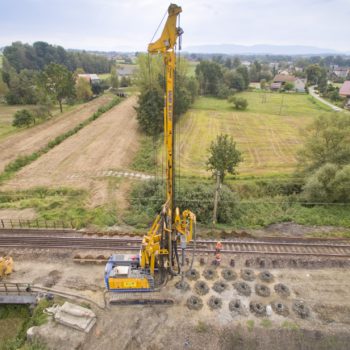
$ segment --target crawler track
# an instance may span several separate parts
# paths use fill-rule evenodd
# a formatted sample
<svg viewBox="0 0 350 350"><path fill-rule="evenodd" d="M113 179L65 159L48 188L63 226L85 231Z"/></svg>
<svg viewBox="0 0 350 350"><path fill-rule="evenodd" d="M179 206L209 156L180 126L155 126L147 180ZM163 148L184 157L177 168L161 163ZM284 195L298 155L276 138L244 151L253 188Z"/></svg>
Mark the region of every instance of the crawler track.
<svg viewBox="0 0 350 350"><path fill-rule="evenodd" d="M25 233L16 232L16 234L2 233L0 236L0 248L17 248L22 249L26 248L35 249L65 249L123 251L137 252L140 248L141 242L141 238L125 238L93 237L75 236L77 235L69 232L64 234L57 232L51 233L46 231L41 233L37 232ZM259 240L248 239L222 240L223 248L220 253L227 254L247 254L270 255L304 256L335 257L350 258L350 241L333 241L285 240L268 238ZM201 254L205 253L210 254L214 252L216 241L212 240L197 240L196 245L196 252ZM188 249L193 250L193 244L189 244Z"/></svg>

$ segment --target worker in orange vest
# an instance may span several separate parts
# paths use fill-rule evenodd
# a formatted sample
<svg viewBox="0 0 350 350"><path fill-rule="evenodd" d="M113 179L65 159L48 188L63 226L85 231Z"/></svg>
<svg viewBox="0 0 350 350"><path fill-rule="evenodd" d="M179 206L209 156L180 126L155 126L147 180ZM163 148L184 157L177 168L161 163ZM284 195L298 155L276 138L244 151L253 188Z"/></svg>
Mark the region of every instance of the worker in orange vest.
<svg viewBox="0 0 350 350"><path fill-rule="evenodd" d="M221 249L222 249L222 245L221 241L218 241L215 248L215 254L220 253Z"/></svg>

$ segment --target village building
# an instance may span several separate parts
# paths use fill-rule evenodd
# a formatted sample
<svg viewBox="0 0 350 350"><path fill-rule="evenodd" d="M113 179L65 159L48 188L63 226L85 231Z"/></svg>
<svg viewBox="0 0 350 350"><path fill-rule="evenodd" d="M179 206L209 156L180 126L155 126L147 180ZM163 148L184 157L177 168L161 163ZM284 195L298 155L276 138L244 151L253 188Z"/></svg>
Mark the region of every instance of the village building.
<svg viewBox="0 0 350 350"><path fill-rule="evenodd" d="M274 77L273 82L270 86L270 89L274 91L280 90L287 82L292 83L294 87L293 90L297 92L305 92L306 81L307 80L302 78L298 78L292 75L286 74L278 74Z"/></svg>
<svg viewBox="0 0 350 350"><path fill-rule="evenodd" d="M344 82L339 91L339 95L348 99L348 100L345 106L347 107L345 108L350 108L350 80Z"/></svg>

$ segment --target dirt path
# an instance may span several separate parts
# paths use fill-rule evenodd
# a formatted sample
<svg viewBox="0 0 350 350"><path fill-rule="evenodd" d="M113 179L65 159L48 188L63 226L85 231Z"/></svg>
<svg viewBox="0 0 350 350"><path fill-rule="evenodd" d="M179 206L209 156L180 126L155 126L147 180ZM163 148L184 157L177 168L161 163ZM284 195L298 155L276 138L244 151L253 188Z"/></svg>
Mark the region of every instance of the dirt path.
<svg viewBox="0 0 350 350"><path fill-rule="evenodd" d="M33 128L26 129L7 138L0 142L0 172L3 171L6 165L21 155L27 155L32 153L44 146L51 140L63 133L71 129L92 115L98 108L107 103L112 99L112 95L104 95L80 106L72 111L65 113Z"/></svg>
<svg viewBox="0 0 350 350"><path fill-rule="evenodd" d="M137 126L136 113L134 107L136 103L136 97L130 97L109 111L76 134L69 138L46 154L31 164L24 168L11 180L5 186L6 188L17 189L22 189L37 186L68 186L90 188L94 187L93 182L98 181L99 177L97 174L107 170L114 170L127 169L130 164L139 145L139 137Z"/></svg>

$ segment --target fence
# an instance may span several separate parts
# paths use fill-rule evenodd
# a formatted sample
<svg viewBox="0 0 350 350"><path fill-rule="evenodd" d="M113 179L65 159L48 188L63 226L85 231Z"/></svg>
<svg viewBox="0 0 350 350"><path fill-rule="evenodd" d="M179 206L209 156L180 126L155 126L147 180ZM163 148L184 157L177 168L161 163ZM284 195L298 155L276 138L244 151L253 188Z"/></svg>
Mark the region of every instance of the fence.
<svg viewBox="0 0 350 350"><path fill-rule="evenodd" d="M35 228L58 229L74 229L77 225L72 221L54 220L36 219L32 220L18 219L0 219L0 229L7 229L30 228Z"/></svg>

